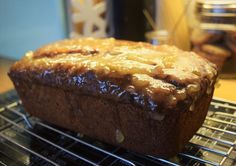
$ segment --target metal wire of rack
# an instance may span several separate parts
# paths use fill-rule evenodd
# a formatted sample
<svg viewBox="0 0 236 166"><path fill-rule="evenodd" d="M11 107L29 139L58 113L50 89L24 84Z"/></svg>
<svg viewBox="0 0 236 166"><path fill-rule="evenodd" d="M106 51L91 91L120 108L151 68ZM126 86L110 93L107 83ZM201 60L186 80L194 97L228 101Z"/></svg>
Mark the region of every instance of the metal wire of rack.
<svg viewBox="0 0 236 166"><path fill-rule="evenodd" d="M185 150L173 158L167 160L148 155L139 154L122 148L109 145L87 137L80 134L69 131L47 123L28 115L24 110L21 103L16 95L15 90L0 96L0 165L75 165L101 165L118 166L123 165L127 166L136 165L140 166L147 165L165 165L178 166L183 165L192 166L206 166L210 165L217 166L232 166L236 165L236 103L218 99L213 99L210 106L207 118L202 126L190 141Z"/></svg>

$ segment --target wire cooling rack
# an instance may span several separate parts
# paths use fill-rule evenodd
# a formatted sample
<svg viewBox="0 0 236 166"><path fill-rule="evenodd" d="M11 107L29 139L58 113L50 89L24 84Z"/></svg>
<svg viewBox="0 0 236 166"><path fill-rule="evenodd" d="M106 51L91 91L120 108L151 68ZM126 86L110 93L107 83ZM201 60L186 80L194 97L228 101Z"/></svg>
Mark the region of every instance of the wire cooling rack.
<svg viewBox="0 0 236 166"><path fill-rule="evenodd" d="M75 133L42 121L34 117L30 116L25 112L15 91L11 91L4 94L0 95L0 165L18 165L44 165L48 166L55 165L97 165L120 166L131 166L136 165L141 166L146 165L150 166L155 165L166 165L177 166L181 165L194 166L206 166L210 165L219 166L236 166L236 103L231 102L220 99L213 99L210 106L207 118L202 126L190 141L183 152L170 159L163 159L152 156L140 154L118 147L113 146L90 138L78 133Z"/></svg>

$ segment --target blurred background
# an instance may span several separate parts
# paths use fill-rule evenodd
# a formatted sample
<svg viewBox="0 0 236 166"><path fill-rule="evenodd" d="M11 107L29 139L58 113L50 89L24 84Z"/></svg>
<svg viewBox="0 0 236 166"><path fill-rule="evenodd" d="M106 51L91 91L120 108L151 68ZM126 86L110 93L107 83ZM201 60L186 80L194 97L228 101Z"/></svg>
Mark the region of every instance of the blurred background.
<svg viewBox="0 0 236 166"><path fill-rule="evenodd" d="M162 44L166 44L175 45L181 49L194 52L216 64L220 73L220 87L217 88L215 95L221 97L236 100L236 33L236 0L180 0L138 0L70 0L42 0L38 1L34 0L7 0L9 1L0 0L0 92L7 91L13 87L6 74L11 64L22 57L26 51L33 50L47 43L66 38L99 37L113 37L119 39L150 42L155 45Z"/></svg>

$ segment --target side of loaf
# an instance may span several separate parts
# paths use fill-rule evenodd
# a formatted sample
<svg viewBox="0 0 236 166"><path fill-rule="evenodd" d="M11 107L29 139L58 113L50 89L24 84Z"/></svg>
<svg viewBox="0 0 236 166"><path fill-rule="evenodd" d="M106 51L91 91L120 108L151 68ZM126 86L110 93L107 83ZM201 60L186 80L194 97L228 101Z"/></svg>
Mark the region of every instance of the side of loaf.
<svg viewBox="0 0 236 166"><path fill-rule="evenodd" d="M194 53L185 52L172 46L153 46L147 43L122 41L113 39L96 39L88 38L84 39L65 40L46 45L33 52L29 52L19 61L14 64L9 71L9 75L12 80L26 110L31 114L44 120L114 145L121 145L122 147L142 153L155 155L165 157L170 157L181 151L189 140L199 128L204 121L213 92L217 74L214 66Z"/></svg>

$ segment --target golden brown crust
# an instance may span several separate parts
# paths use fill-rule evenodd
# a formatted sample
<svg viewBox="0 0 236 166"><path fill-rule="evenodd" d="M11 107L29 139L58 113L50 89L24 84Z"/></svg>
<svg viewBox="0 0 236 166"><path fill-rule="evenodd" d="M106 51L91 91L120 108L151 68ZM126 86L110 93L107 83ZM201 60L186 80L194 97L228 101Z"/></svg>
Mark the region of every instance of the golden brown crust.
<svg viewBox="0 0 236 166"><path fill-rule="evenodd" d="M174 47L165 45L161 46L153 46L149 44L140 42L133 42L110 39L97 39L87 38L85 39L64 40L44 46L33 52L28 52L23 59L12 66L10 73L13 77L17 77L21 79L33 80L42 84L64 88L72 87L72 84L77 84L77 87L81 86L81 82L75 81L75 76L77 80L85 77L89 75L85 73L92 72L94 77L93 84L99 87L92 93L98 95L102 90L99 81L108 80L121 89L115 93L118 97L124 90L132 94L136 93L140 96L148 96L148 99L138 99L138 105L152 105L154 111L159 105L163 105L164 108L169 109L175 108L179 104L188 101L187 104L193 103L209 89L213 90L213 83L216 76L215 66L204 60L193 52L185 52ZM86 92L91 94L91 91ZM85 86L86 90L87 82ZM108 93L114 93L113 91Z"/></svg>

